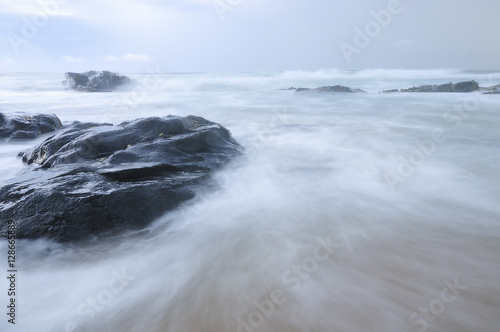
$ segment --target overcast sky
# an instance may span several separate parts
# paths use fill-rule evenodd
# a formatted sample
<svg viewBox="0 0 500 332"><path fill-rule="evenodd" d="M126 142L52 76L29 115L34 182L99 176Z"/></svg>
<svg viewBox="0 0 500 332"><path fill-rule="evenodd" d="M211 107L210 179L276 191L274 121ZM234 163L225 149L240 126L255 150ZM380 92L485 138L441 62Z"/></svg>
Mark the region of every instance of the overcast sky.
<svg viewBox="0 0 500 332"><path fill-rule="evenodd" d="M500 0L246 0L0 0L0 71L26 71L59 72L109 69L124 72L145 72L149 70L165 72L232 72L337 69L393 68L426 69L442 68L475 69L500 69Z"/></svg>

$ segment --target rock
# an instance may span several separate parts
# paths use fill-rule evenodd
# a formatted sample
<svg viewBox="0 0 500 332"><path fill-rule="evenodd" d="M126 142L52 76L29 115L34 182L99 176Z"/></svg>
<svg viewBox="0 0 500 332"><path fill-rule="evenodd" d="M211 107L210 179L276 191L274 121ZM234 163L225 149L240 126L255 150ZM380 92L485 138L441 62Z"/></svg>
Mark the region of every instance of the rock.
<svg viewBox="0 0 500 332"><path fill-rule="evenodd" d="M391 93L400 92L400 90L398 89L392 89L388 90L384 90L381 92L386 93Z"/></svg>
<svg viewBox="0 0 500 332"><path fill-rule="evenodd" d="M296 93L299 92L324 93L346 93L361 92L365 92L364 90L358 89L352 89L348 87L339 85L334 85L336 86L325 86L313 89L305 88L299 88L295 90Z"/></svg>
<svg viewBox="0 0 500 332"><path fill-rule="evenodd" d="M85 91L87 88L90 81L89 77L84 74L83 74L68 72L69 73L65 73L66 80L62 83L71 89L73 89L81 91Z"/></svg>
<svg viewBox="0 0 500 332"><path fill-rule="evenodd" d="M455 92L454 90L455 86L454 84L450 82L450 83L439 85L436 88L436 92Z"/></svg>
<svg viewBox="0 0 500 332"><path fill-rule="evenodd" d="M49 133L61 128L62 128L61 122L56 115L36 114L17 113L13 115L7 115L0 112L0 139L11 139L15 140L20 139L33 139L38 137L42 134Z"/></svg>
<svg viewBox="0 0 500 332"><path fill-rule="evenodd" d="M17 237L30 239L45 238L61 242L76 241L103 234L114 234L121 231L140 228L194 196L197 188L208 183L209 174L229 161L241 152L241 147L224 127L196 116L180 117L169 116L162 118L145 118L115 126L107 124L79 123L59 132L38 145L22 153L23 161L28 164L24 172L0 188L0 221L15 220L17 227ZM0 236L6 236L6 222L0 225Z"/></svg>
<svg viewBox="0 0 500 332"><path fill-rule="evenodd" d="M452 92L471 92L479 90L479 84L475 81L468 81L464 82L456 83L454 86L454 91Z"/></svg>
<svg viewBox="0 0 500 332"><path fill-rule="evenodd" d="M95 92L106 91L111 91L117 86L129 83L131 81L128 77L124 76L120 76L114 73L108 71L104 71L97 75L91 78L89 84L89 91Z"/></svg>
<svg viewBox="0 0 500 332"><path fill-rule="evenodd" d="M114 73L107 71L98 72L96 71L89 71L81 74L69 72L65 74L66 80L62 83L69 88L80 91L95 92L109 92L118 86L126 84L131 82L130 78Z"/></svg>
<svg viewBox="0 0 500 332"><path fill-rule="evenodd" d="M500 84L498 85L487 87L483 87L479 88L483 91L487 91L482 94L500 94Z"/></svg>
<svg viewBox="0 0 500 332"><path fill-rule="evenodd" d="M406 89L401 89L400 92L444 92L459 93L470 92L479 90L479 84L474 81L464 81L466 82L461 82L454 84L450 82L450 83L439 85L425 85L417 87L414 87Z"/></svg>

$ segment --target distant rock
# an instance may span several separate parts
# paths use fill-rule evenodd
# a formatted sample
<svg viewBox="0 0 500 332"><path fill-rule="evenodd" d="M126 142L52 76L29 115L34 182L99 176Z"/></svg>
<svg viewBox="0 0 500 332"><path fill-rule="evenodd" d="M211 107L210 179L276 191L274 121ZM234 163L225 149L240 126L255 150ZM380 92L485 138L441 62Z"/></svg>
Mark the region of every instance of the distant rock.
<svg viewBox="0 0 500 332"><path fill-rule="evenodd" d="M70 89L88 92L111 92L115 87L126 84L131 82L131 79L126 76L120 76L119 74L106 71L96 72L98 71L90 71L83 73L75 73L69 72L65 73L66 80L62 84Z"/></svg>
<svg viewBox="0 0 500 332"><path fill-rule="evenodd" d="M473 80L471 81L460 82L455 84L450 82L450 83L439 85L424 85L417 87L410 87L412 88L398 90L398 89L387 90L383 91L384 93L399 92L442 92L457 93L461 93L477 91L480 89L479 84Z"/></svg>
<svg viewBox="0 0 500 332"><path fill-rule="evenodd" d="M53 132L63 127L59 118L55 115L18 113L11 115L0 113L0 139L11 139L15 140L28 139L33 139L38 137L42 134Z"/></svg>
<svg viewBox="0 0 500 332"><path fill-rule="evenodd" d="M197 116L179 117L169 116L162 118L145 118L117 125L89 123L78 123L59 132L22 154L23 161L29 165L21 175L6 182L0 189L0 221L15 220L17 237L30 239L45 238L60 242L77 241L91 237L143 227L166 212L174 209L181 203L193 197L197 188L207 183L208 175L240 153L241 146L233 139L229 131L220 125ZM0 236L6 236L8 226L5 222L0 224Z"/></svg>
<svg viewBox="0 0 500 332"><path fill-rule="evenodd" d="M297 93L301 93L305 92L310 93L353 93L366 92L366 91L359 89L352 89L349 87L338 85L334 85L336 86L325 86L317 88L312 89L306 88L299 88L295 89L296 94Z"/></svg>
<svg viewBox="0 0 500 332"><path fill-rule="evenodd" d="M500 94L500 84L498 85L487 87L481 87L481 91L487 91L482 94Z"/></svg>

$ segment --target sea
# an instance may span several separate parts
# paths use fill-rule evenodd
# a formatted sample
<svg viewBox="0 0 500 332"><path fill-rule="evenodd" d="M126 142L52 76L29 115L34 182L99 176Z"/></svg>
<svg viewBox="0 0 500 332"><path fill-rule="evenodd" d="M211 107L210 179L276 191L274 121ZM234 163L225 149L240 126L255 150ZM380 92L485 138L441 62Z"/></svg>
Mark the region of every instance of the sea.
<svg viewBox="0 0 500 332"><path fill-rule="evenodd" d="M107 332L347 332L500 331L500 96L480 93L385 93L381 91L423 85L474 80L484 87L500 84L500 71L428 70L375 70L347 71L327 69L316 71L293 71L269 73L124 73L135 81L124 89L103 93L89 93L67 90L61 85L65 73L0 73L0 112L10 114L23 112L56 114L66 126L75 121L113 123L148 117L198 115L228 128L244 149L244 153L212 175L217 187L197 192L196 197L151 223L147 228L111 238L100 238L85 244L60 244L45 240L16 240L16 261L15 296L9 296L8 242L0 239L0 287L0 331L61 332L76 331ZM31 141L0 141L0 185L26 168L17 154L49 137L50 133ZM314 88L329 85L340 85L362 89L367 93L322 94L293 92L290 87ZM9 314L11 297L16 301L14 325Z"/></svg>

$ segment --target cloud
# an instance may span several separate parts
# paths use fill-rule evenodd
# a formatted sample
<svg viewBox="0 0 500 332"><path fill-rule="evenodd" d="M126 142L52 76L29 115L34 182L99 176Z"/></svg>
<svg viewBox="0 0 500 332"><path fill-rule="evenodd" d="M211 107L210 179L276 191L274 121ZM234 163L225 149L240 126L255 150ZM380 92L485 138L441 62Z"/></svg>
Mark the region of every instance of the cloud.
<svg viewBox="0 0 500 332"><path fill-rule="evenodd" d="M87 62L86 58L85 57L73 58L75 57L66 56L62 56L63 60L69 63L83 63Z"/></svg>

